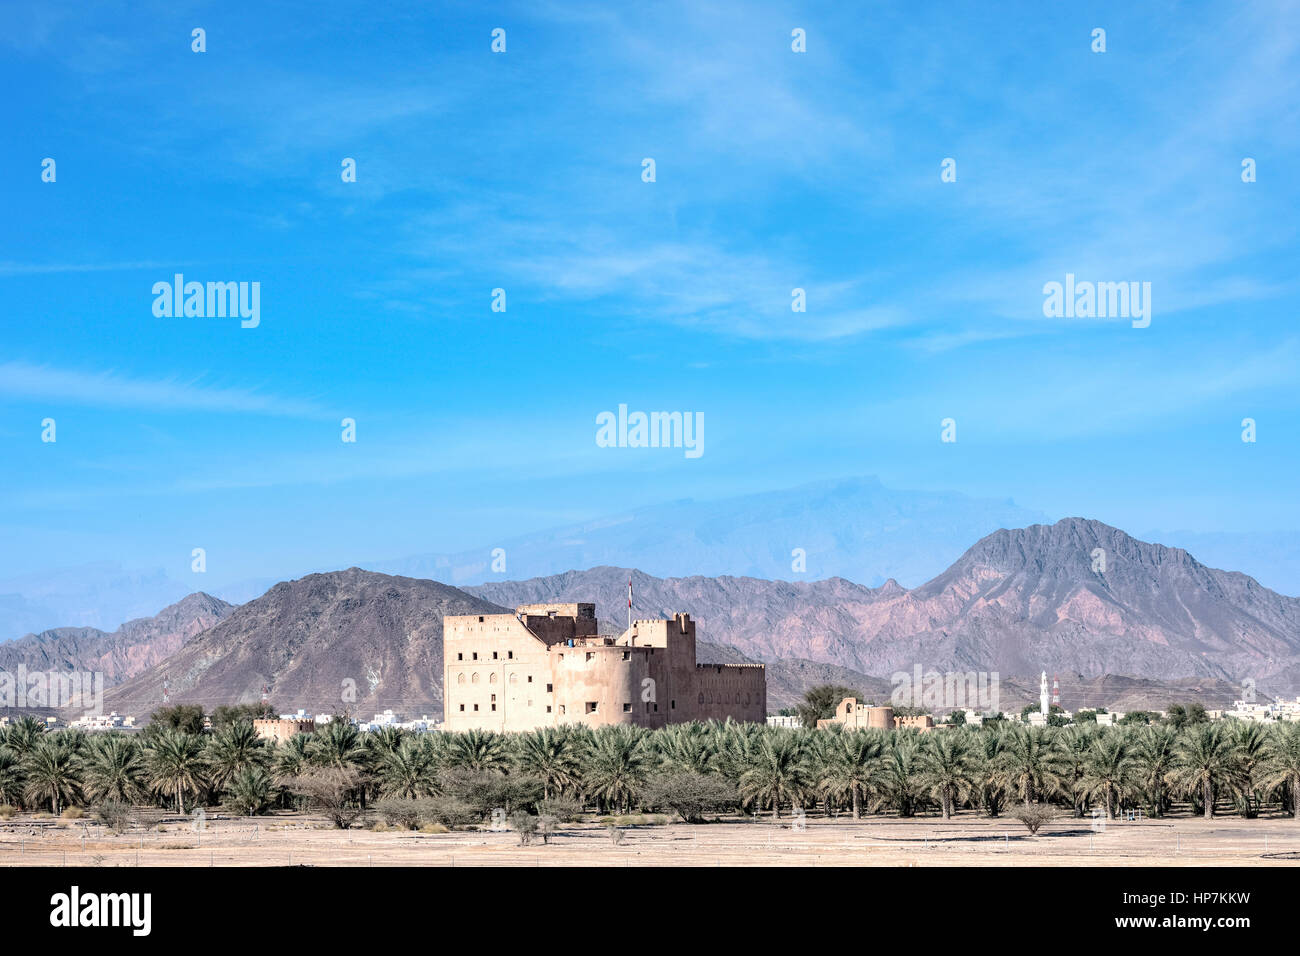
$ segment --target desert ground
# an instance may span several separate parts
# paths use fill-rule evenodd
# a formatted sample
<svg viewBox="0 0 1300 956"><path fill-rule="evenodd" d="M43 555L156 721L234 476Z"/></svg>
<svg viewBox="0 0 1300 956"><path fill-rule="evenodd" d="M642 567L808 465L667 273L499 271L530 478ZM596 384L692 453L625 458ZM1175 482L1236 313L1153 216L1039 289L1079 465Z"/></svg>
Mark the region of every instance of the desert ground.
<svg viewBox="0 0 1300 956"><path fill-rule="evenodd" d="M1300 823L1287 818L1205 820L1186 816L1159 820L1097 822L1066 817L1048 824L1034 837L1017 821L967 816L945 822L936 818L809 819L802 828L788 820L734 820L702 824L628 825L617 845L603 823L567 823L546 844L520 845L516 832L483 830L434 833L335 829L322 818L298 813L251 818L209 817L200 831L180 816L115 835L95 822L16 817L0 825L0 866L782 866L1035 866L1218 865L1291 866L1300 864Z"/></svg>

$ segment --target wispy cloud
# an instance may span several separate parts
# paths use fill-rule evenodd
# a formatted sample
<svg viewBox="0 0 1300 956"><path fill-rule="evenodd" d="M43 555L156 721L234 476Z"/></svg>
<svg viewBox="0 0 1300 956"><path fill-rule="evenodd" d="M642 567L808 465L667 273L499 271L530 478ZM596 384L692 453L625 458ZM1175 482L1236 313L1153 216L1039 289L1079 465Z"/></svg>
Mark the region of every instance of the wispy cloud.
<svg viewBox="0 0 1300 956"><path fill-rule="evenodd" d="M194 411L314 418L325 414L323 409L314 402L288 398L253 389L204 384L200 379L172 379L150 380L129 377L113 371L86 372L17 362L0 363L0 395L19 400L30 400L92 406L144 408L159 412Z"/></svg>
<svg viewBox="0 0 1300 956"><path fill-rule="evenodd" d="M101 263L24 263L9 261L0 261L0 276L40 275L49 274L127 271L167 269L188 264L172 262L162 263L150 261Z"/></svg>

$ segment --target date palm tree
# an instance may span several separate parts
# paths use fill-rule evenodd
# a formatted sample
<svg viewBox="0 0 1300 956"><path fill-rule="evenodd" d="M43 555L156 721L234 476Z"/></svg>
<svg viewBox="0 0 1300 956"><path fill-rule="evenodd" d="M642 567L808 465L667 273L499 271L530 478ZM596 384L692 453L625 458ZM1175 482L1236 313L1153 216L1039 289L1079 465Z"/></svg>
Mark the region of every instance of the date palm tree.
<svg viewBox="0 0 1300 956"><path fill-rule="evenodd" d="M644 730L630 725L614 725L601 728L594 733L590 748L586 755L585 786L588 794L601 802L603 806L617 810L629 810L646 781L650 765L650 756Z"/></svg>
<svg viewBox="0 0 1300 956"><path fill-rule="evenodd" d="M1170 784L1168 778L1175 763L1178 732L1173 726L1166 724L1155 724L1144 727L1132 737L1130 753L1133 763L1133 771L1146 796L1147 810L1150 816L1161 817L1168 810L1170 799Z"/></svg>
<svg viewBox="0 0 1300 956"><path fill-rule="evenodd" d="M1188 726L1181 735L1175 749L1176 763L1169 776L1171 782L1188 795L1200 797L1205 819L1213 818L1216 793L1221 787L1232 786L1239 778L1231 737L1222 723L1196 723Z"/></svg>
<svg viewBox="0 0 1300 956"><path fill-rule="evenodd" d="M453 766L476 772L504 772L509 769L510 757L507 738L494 732L478 729L472 729L451 736L447 744L447 758Z"/></svg>
<svg viewBox="0 0 1300 956"><path fill-rule="evenodd" d="M408 737L402 740L395 750L382 750L374 765L381 793L385 795L412 799L431 794L435 787L435 764L431 753L417 741Z"/></svg>
<svg viewBox="0 0 1300 956"><path fill-rule="evenodd" d="M395 752L400 746L407 735L403 729L392 725L383 725L365 735L363 743L366 750L371 756L372 760L377 761L385 754Z"/></svg>
<svg viewBox="0 0 1300 956"><path fill-rule="evenodd" d="M1063 787L1072 794L1074 817L1084 817L1085 789L1079 785L1085 776L1090 750L1098 733L1094 725L1072 725L1058 732L1053 741L1052 757L1057 775L1061 779Z"/></svg>
<svg viewBox="0 0 1300 956"><path fill-rule="evenodd" d="M1269 735L1266 756L1266 772L1263 778L1264 786L1269 789L1284 788L1288 790L1294 819L1300 823L1300 723L1287 721L1276 725Z"/></svg>
<svg viewBox="0 0 1300 956"><path fill-rule="evenodd" d="M310 761L310 752L314 734L296 734L281 742L272 752L273 778L278 785L284 786L287 781L302 774Z"/></svg>
<svg viewBox="0 0 1300 956"><path fill-rule="evenodd" d="M981 727L977 744L977 773L975 795L978 805L992 818L998 817L1005 801L1007 786L1003 763L1003 756L1006 746L1007 733L1002 726L1002 721Z"/></svg>
<svg viewBox="0 0 1300 956"><path fill-rule="evenodd" d="M946 732L934 732L924 735L917 757L920 785L930 796L938 799L943 820L950 819L957 804L966 801L975 786L976 755L968 733L961 731Z"/></svg>
<svg viewBox="0 0 1300 956"><path fill-rule="evenodd" d="M174 797L177 812L184 813L184 796L191 794L197 796L206 784L206 769L202 736L168 728L164 728L152 736L146 755L147 775L151 785L160 792Z"/></svg>
<svg viewBox="0 0 1300 956"><path fill-rule="evenodd" d="M7 746L0 745L0 802L7 804L17 803L21 801L23 790L23 779L20 761L17 755Z"/></svg>
<svg viewBox="0 0 1300 956"><path fill-rule="evenodd" d="M1003 769L1010 788L1027 805L1060 789L1060 780L1052 761L1052 736L1048 728L1028 727L1022 725L1013 727L1006 739L1002 759Z"/></svg>
<svg viewBox="0 0 1300 956"><path fill-rule="evenodd" d="M1254 721L1234 721L1228 733L1232 744L1237 774L1232 787L1243 818L1254 818L1258 816L1262 803L1261 789L1266 772L1267 749L1268 735L1264 726Z"/></svg>
<svg viewBox="0 0 1300 956"><path fill-rule="evenodd" d="M78 800L82 792L82 765L71 742L67 740L44 738L30 748L22 761L24 780L24 795L27 800L34 803L49 799L52 812L57 815L64 804Z"/></svg>
<svg viewBox="0 0 1300 956"><path fill-rule="evenodd" d="M543 782L543 798L548 799L570 787L574 784L579 763L579 753L576 739L571 735L555 728L542 728L521 736L517 743L516 764L521 771L538 777Z"/></svg>
<svg viewBox="0 0 1300 956"><path fill-rule="evenodd" d="M1100 798L1105 807L1106 819L1114 819L1117 800L1127 791L1132 764L1127 736L1119 732L1101 734L1093 739L1085 756L1082 775L1075 786L1088 799Z"/></svg>
<svg viewBox="0 0 1300 956"><path fill-rule="evenodd" d="M893 731L880 768L877 805L892 805L902 817L912 817L923 795L919 779L919 746L918 735L915 731Z"/></svg>
<svg viewBox="0 0 1300 956"><path fill-rule="evenodd" d="M145 775L145 761L138 742L124 734L106 733L94 737L88 746L85 761L85 794L96 802L115 801L125 804L133 803L142 794Z"/></svg>
<svg viewBox="0 0 1300 956"><path fill-rule="evenodd" d="M752 762L739 776L739 791L746 805L754 805L759 810L770 806L774 819L780 817L781 803L796 805L810 779L801 738L794 731L774 730L758 738L757 746L750 755Z"/></svg>
<svg viewBox="0 0 1300 956"><path fill-rule="evenodd" d="M357 769L364 763L366 755L360 733L355 725L345 718L335 718L313 733L307 747L307 753L310 763L318 767L332 767L338 769Z"/></svg>
<svg viewBox="0 0 1300 956"><path fill-rule="evenodd" d="M863 796L875 789L880 765L885 751L885 741L881 732L859 730L830 735L829 757L823 770L823 784L836 794L850 796L853 820L860 819Z"/></svg>
<svg viewBox="0 0 1300 956"><path fill-rule="evenodd" d="M4 734L4 743L20 760L45 736L46 728L43 723L30 716L23 716L8 727Z"/></svg>
<svg viewBox="0 0 1300 956"><path fill-rule="evenodd" d="M250 721L238 720L227 725L215 733L208 743L206 756L211 784L215 790L220 790L231 777L249 767L264 765L268 753Z"/></svg>
<svg viewBox="0 0 1300 956"><path fill-rule="evenodd" d="M225 802L234 813L247 816L258 815L266 812L274 803L274 783L271 775L262 765L254 763L245 766L234 774L228 781L225 788Z"/></svg>
<svg viewBox="0 0 1300 956"><path fill-rule="evenodd" d="M705 724L697 722L671 725L656 733L655 741L660 767L664 772L707 773L714 769L714 762L718 752L717 739Z"/></svg>

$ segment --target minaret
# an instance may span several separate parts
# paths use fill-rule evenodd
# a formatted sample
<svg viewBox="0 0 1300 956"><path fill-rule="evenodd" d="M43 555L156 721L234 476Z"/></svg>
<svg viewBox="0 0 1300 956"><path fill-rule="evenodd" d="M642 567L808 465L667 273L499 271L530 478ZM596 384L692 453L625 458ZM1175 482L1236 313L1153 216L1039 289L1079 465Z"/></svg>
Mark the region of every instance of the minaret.
<svg viewBox="0 0 1300 956"><path fill-rule="evenodd" d="M1040 712L1046 717L1050 712L1050 701L1047 676L1044 670L1041 675L1040 690Z"/></svg>

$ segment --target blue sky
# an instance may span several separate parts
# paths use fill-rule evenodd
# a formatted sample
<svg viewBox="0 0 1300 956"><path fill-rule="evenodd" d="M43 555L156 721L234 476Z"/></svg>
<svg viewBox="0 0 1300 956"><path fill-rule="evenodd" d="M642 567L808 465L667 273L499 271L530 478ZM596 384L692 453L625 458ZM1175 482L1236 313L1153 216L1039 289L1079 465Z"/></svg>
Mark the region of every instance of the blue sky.
<svg viewBox="0 0 1300 956"><path fill-rule="evenodd" d="M1256 532L1300 529L1297 274L1300 9L1293 3L1175 4L869 4L337 4L42 4L6 10L0 38L0 86L6 89L1 160L0 576L106 560L188 573L191 547L206 547L212 576L231 580L488 543L499 537L680 497L718 497L849 475L877 475L890 486L1002 497L1055 516L1088 515L1128 529ZM707 452L596 447L594 416L619 406L704 413ZM1070 273L1096 281L1150 281L1153 321L1044 318L1042 285ZM179 271L191 280L261 282L261 321L153 316L151 286ZM807 289L808 312L790 312L793 287ZM940 420L956 419L958 442L940 442ZM357 420L357 443L340 441L341 418ZM957 159L957 183L939 181L943 158ZM356 158L357 183L340 181L342 158ZM1257 420L1258 442L1240 441L1242 418ZM1242 158L1257 160L1258 182L1241 182ZM43 418L57 420L57 443L40 442ZM192 28L206 29L207 52L190 52ZM790 51L793 28L807 30L807 53ZM41 182L42 158L57 160L57 182ZM1091 52L1093 28L1107 30L1107 52ZM506 29L507 52L490 52L495 27ZM641 181L643 158L656 160L657 182ZM506 313L489 308L496 287L507 290Z"/></svg>

